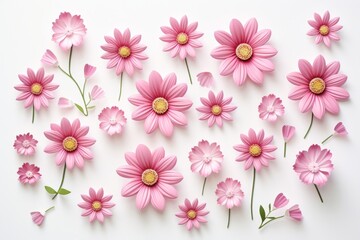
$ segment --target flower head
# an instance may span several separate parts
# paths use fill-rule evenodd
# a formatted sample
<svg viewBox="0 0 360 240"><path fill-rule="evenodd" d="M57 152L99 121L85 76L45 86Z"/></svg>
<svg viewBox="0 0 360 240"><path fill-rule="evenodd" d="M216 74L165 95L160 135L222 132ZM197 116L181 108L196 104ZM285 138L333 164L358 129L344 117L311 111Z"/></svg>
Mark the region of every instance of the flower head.
<svg viewBox="0 0 360 240"><path fill-rule="evenodd" d="M60 97L58 101L58 106L61 108L72 108L74 107L74 103L70 100L66 98L62 97Z"/></svg>
<svg viewBox="0 0 360 240"><path fill-rule="evenodd" d="M112 216L112 212L109 209L116 205L115 204L110 202L111 198L112 200L112 195L110 195L104 196L104 192L102 187L97 191L96 192L93 188L89 188L89 195L82 194L81 196L84 201L78 204L80 208L84 209L82 216L89 216L89 221L92 222L96 219L102 223L104 222L105 217Z"/></svg>
<svg viewBox="0 0 360 240"><path fill-rule="evenodd" d="M278 51L269 45L264 45L269 41L271 34L271 30L265 29L258 32L258 24L256 19L252 18L243 26L239 20L233 19L230 24L230 34L224 31L215 31L215 39L222 45L212 51L211 56L216 59L222 60L220 67L220 74L223 76L232 75L235 83L238 85L244 84L247 77L257 84L262 84L264 76L262 72L270 72L274 70L274 65L268 58L275 56Z"/></svg>
<svg viewBox="0 0 360 240"><path fill-rule="evenodd" d="M48 48L42 57L41 62L45 65L57 67L58 66L58 62L57 58L53 52L50 50Z"/></svg>
<svg viewBox="0 0 360 240"><path fill-rule="evenodd" d="M302 214L302 213L298 205L299 204L297 204L293 206L286 211L286 215L293 219L297 221L301 221L303 217Z"/></svg>
<svg viewBox="0 0 360 240"><path fill-rule="evenodd" d="M207 221L205 217L209 212L209 211L204 210L206 206L206 203L199 204L197 199L195 199L192 203L187 199L185 199L184 204L185 205L179 205L181 212L175 215L181 219L179 223L179 225L187 224L186 225L186 226L188 230L192 230L193 227L198 228L196 229L200 228L200 223L206 223Z"/></svg>
<svg viewBox="0 0 360 240"><path fill-rule="evenodd" d="M284 112L284 107L282 104L282 100L274 95L275 94L269 94L268 96L264 96L262 97L262 101L258 107L259 115L260 119L266 120L270 122L274 122L278 119L277 118L283 115L285 111Z"/></svg>
<svg viewBox="0 0 360 240"><path fill-rule="evenodd" d="M343 136L348 134L348 133L345 127L342 122L339 122L339 124L338 122L334 128L335 134Z"/></svg>
<svg viewBox="0 0 360 240"><path fill-rule="evenodd" d="M217 196L217 203L224 206L229 209L233 208L235 205L235 207L239 207L244 197L244 193L241 189L241 185L239 181L238 180L234 180L231 178L226 178L226 180L218 183L217 186L215 193Z"/></svg>
<svg viewBox="0 0 360 240"><path fill-rule="evenodd" d="M283 193L279 193L276 197L273 204L274 208L281 208L287 205L289 201L290 200L286 198Z"/></svg>
<svg viewBox="0 0 360 240"><path fill-rule="evenodd" d="M114 106L110 108L108 107L104 108L100 114L99 114L98 118L100 122L99 127L111 136L115 134L121 134L122 131L125 125L127 120L122 109L121 111L118 107Z"/></svg>
<svg viewBox="0 0 360 240"><path fill-rule="evenodd" d="M105 95L103 89L97 85L95 85L92 90L90 94L91 100L96 100L103 97Z"/></svg>
<svg viewBox="0 0 360 240"><path fill-rule="evenodd" d="M44 215L41 213L37 211L29 213L31 214L32 220L36 225L40 226L44 220L45 219L45 215Z"/></svg>
<svg viewBox="0 0 360 240"><path fill-rule="evenodd" d="M22 183L25 184L33 184L37 182L40 178L42 176L39 172L39 167L38 167L33 164L25 163L18 169L17 173L19 176L18 180Z"/></svg>
<svg viewBox="0 0 360 240"><path fill-rule="evenodd" d="M178 183L184 178L181 174L172 170L176 164L177 160L176 156L165 156L164 148L160 147L151 152L147 146L141 144L137 146L135 153L131 152L127 152L125 155L125 159L128 165L117 168L117 173L121 176L132 180L123 187L121 193L123 197L128 197L136 195L136 205L138 209L143 209L151 202L153 207L159 210L163 210L165 207L165 198L173 199L177 198L177 190L172 186Z"/></svg>
<svg viewBox="0 0 360 240"><path fill-rule="evenodd" d="M283 125L282 130L282 134L285 142L289 142L294 135L295 133L295 127L290 125Z"/></svg>
<svg viewBox="0 0 360 240"><path fill-rule="evenodd" d="M96 71L96 67L93 66L88 64L85 64L84 69L84 78L87 79L91 77L95 72Z"/></svg>
<svg viewBox="0 0 360 240"><path fill-rule="evenodd" d="M36 149L36 146L38 142L36 139L34 139L32 134L28 133L26 134L20 134L16 136L16 139L13 145L14 149L16 149L16 150L18 154L27 156L28 155L30 156L34 154Z"/></svg>
<svg viewBox="0 0 360 240"><path fill-rule="evenodd" d="M212 72L202 72L198 74L197 73L197 77L199 82L201 86L206 87L210 87L214 85L214 79L212 74L210 73Z"/></svg>

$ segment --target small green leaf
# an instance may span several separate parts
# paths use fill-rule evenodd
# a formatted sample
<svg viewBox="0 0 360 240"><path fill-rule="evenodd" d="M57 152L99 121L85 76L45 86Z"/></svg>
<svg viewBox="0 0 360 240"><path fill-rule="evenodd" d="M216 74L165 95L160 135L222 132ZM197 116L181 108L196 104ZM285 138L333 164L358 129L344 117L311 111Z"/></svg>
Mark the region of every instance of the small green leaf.
<svg viewBox="0 0 360 240"><path fill-rule="evenodd" d="M79 104L75 103L74 104L78 109L78 110L84 114L84 110L83 109Z"/></svg>
<svg viewBox="0 0 360 240"><path fill-rule="evenodd" d="M271 203L269 203L269 214L271 211Z"/></svg>
<svg viewBox="0 0 360 240"><path fill-rule="evenodd" d="M60 189L59 189L58 193L61 195L66 195L72 192L66 189L62 188Z"/></svg>
<svg viewBox="0 0 360 240"><path fill-rule="evenodd" d="M262 205L260 205L259 212L263 223L264 219L265 221L266 216L265 215L265 211Z"/></svg>
<svg viewBox="0 0 360 240"><path fill-rule="evenodd" d="M57 193L54 189L49 186L45 186L45 190L50 194L56 194Z"/></svg>
<svg viewBox="0 0 360 240"><path fill-rule="evenodd" d="M90 109L94 109L96 107L94 106L90 106L86 107L90 110Z"/></svg>

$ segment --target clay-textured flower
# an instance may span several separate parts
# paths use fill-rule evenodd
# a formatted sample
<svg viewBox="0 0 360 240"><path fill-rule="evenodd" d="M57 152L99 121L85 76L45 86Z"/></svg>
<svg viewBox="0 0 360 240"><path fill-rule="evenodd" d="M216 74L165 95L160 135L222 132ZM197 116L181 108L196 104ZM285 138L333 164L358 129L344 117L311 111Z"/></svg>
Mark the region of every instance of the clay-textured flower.
<svg viewBox="0 0 360 240"><path fill-rule="evenodd" d="M34 139L32 134L28 133L26 134L20 134L16 136L16 140L14 142L13 146L17 153L21 155L30 156L34 154L36 150L36 146L38 142L36 139Z"/></svg>
<svg viewBox="0 0 360 240"><path fill-rule="evenodd" d="M303 217L302 214L302 213L298 205L299 204L297 204L293 206L286 211L286 215L293 219L297 221L301 221Z"/></svg>
<svg viewBox="0 0 360 240"><path fill-rule="evenodd" d="M210 91L209 91L208 95L208 99L201 97L200 99L201 101L204 106L203 106L196 108L198 111L202 113L200 120L208 120L208 126L211 127L216 123L219 127L223 127L223 120L229 121L233 121L232 115L231 117L230 112L234 111L237 107L235 106L231 106L230 104L232 100L232 97L226 98L224 98L224 96L223 91L221 91L215 96L214 92Z"/></svg>
<svg viewBox="0 0 360 240"><path fill-rule="evenodd" d="M185 205L179 205L181 212L176 214L177 217L181 218L179 225L187 224L186 225L187 229L190 230L194 227L198 229L200 228L200 223L206 223L207 221L205 217L205 216L210 212L205 210L206 204L206 203L199 204L198 199L195 199L192 203L187 199L185 199L184 204Z"/></svg>
<svg viewBox="0 0 360 240"><path fill-rule="evenodd" d="M19 176L18 180L22 183L25 184L33 184L37 182L41 177L42 176L39 172L40 168L36 166L33 164L25 163L18 169L17 173Z"/></svg>
<svg viewBox="0 0 360 240"><path fill-rule="evenodd" d="M168 75L163 79L157 71L152 71L149 77L149 82L141 80L136 82L136 88L140 94L130 97L129 102L138 107L132 114L132 119L138 121L145 120L144 126L146 133L150 134L159 128L162 134L169 137L173 134L174 125L185 126L187 125L187 118L183 112L192 106L192 101L184 97L187 90L187 85L183 83L176 85L176 75L173 73Z"/></svg>
<svg viewBox="0 0 360 240"><path fill-rule="evenodd" d="M115 134L121 134L125 125L127 120L122 109L121 111L117 106L114 106L110 108L108 107L104 108L100 114L99 113L98 119L100 122L99 127L111 136Z"/></svg>
<svg viewBox="0 0 360 240"><path fill-rule="evenodd" d="M307 32L307 35L311 36L315 36L315 43L318 44L321 42L325 42L323 43L328 47L332 46L331 45L331 41L337 41L341 40L337 33L341 28L342 30L342 26L338 24L338 23L340 19L341 18L337 17L330 19L330 15L329 11L326 11L322 18L318 13L314 13L314 19L316 20L308 20L309 25L313 28Z"/></svg>
<svg viewBox="0 0 360 240"><path fill-rule="evenodd" d="M58 101L58 106L61 108L72 108L74 107L74 103L70 100L66 98L62 97L60 97Z"/></svg>
<svg viewBox="0 0 360 240"><path fill-rule="evenodd" d="M262 101L258 107L259 117L260 118L264 120L266 120L270 122L274 122L278 119L277 118L283 115L285 111L283 110L285 109L283 105L282 104L282 100L278 97L277 97L273 94L269 94L268 96L264 96L262 97Z"/></svg>
<svg viewBox="0 0 360 240"><path fill-rule="evenodd" d="M295 132L295 127L290 125L283 125L282 129L282 133L284 140L284 157L286 157L286 154L287 144L291 139L294 136Z"/></svg>
<svg viewBox="0 0 360 240"><path fill-rule="evenodd" d="M54 206L49 208L43 213L42 213L38 211L31 212L30 214L32 218L32 220L36 225L40 226L43 222L48 211L49 211L54 208Z"/></svg>
<svg viewBox="0 0 360 240"><path fill-rule="evenodd" d="M214 80L213 76L211 72L202 72L198 74L197 73L197 78L201 86L206 87L210 87L214 85Z"/></svg>
<svg viewBox="0 0 360 240"><path fill-rule="evenodd" d="M279 193L276 197L273 204L273 207L279 209L277 208L281 208L287 205L289 201L290 200L285 197L283 193Z"/></svg>
<svg viewBox="0 0 360 240"><path fill-rule="evenodd" d="M103 97L105 95L103 89L97 85L95 85L92 90L90 94L90 99L92 100L96 100Z"/></svg>
<svg viewBox="0 0 360 240"><path fill-rule="evenodd" d="M58 62L57 58L53 52L50 50L48 48L42 57L41 62L45 65L56 67L58 66Z"/></svg>
<svg viewBox="0 0 360 240"><path fill-rule="evenodd" d="M322 141L322 145L323 144L328 140L335 135L344 136L348 134L348 133L345 127L342 122L338 122L334 128L334 132L327 137L327 138Z"/></svg>
<svg viewBox="0 0 360 240"><path fill-rule="evenodd" d="M151 202L152 206L160 211L165 208L165 198L173 199L177 198L177 190L172 186L178 183L184 178L181 174L173 170L172 170L176 164L177 160L176 156L165 156L165 151L163 147L158 148L151 152L147 146L141 144L137 146L135 153L131 152L127 152L125 155L125 159L128 165L117 168L117 173L124 178L129 178L132 180L123 187L121 193L123 197L128 197L136 195L136 205L138 209L143 209Z"/></svg>
<svg viewBox="0 0 360 240"><path fill-rule="evenodd" d="M109 201L112 199L112 195L110 195L104 196L104 192L102 187L97 191L96 192L93 188L89 188L89 195L82 194L81 196L84 201L84 202L79 203L78 206L84 210L82 214L83 217L89 216L89 221L92 222L95 220L97 220L102 223L104 222L105 217L107 217L112 216L112 212L109 209L116 205L115 204Z"/></svg>
<svg viewBox="0 0 360 240"><path fill-rule="evenodd" d="M64 50L69 50L73 46L79 46L82 42L87 30L80 15L76 15L72 16L69 12L63 12L55 22L53 22L52 30L55 32L52 36L52 40L59 44L60 47Z"/></svg>
<svg viewBox="0 0 360 240"><path fill-rule="evenodd" d="M230 34L224 31L215 31L215 39L222 45L212 51L211 56L216 59L222 60L222 62L219 69L222 76L232 75L235 83L238 85L244 84L247 77L258 85L263 83L264 76L263 72L270 72L274 70L274 65L269 59L277 54L277 50L271 46L265 44L269 41L271 34L271 30L267 29L258 31L258 24L256 19L252 18L243 26L239 20L233 19L230 24Z"/></svg>
<svg viewBox="0 0 360 240"><path fill-rule="evenodd" d="M95 72L96 71L96 67L93 66L88 64L85 64L84 69L84 77L85 79L89 79Z"/></svg>

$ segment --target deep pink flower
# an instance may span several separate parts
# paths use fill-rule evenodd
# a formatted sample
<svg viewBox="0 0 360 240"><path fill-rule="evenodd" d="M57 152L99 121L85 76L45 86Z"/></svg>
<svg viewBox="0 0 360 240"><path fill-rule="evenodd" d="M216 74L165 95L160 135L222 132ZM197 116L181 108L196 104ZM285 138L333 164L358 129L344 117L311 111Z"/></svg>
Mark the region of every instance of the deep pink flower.
<svg viewBox="0 0 360 240"><path fill-rule="evenodd" d="M42 57L41 62L45 65L56 67L58 66L58 62L57 58L53 52L50 50L48 48Z"/></svg>
<svg viewBox="0 0 360 240"><path fill-rule="evenodd" d="M217 186L215 193L217 196L217 203L224 206L229 209L233 208L235 205L235 207L239 207L244 197L244 193L241 189L241 185L239 181L238 180L234 180L231 178L226 178L226 180L218 183Z"/></svg>
<svg viewBox="0 0 360 240"><path fill-rule="evenodd" d="M336 32L343 28L342 27L342 26L337 24L341 18L337 17L330 19L330 15L329 11L326 11L322 18L318 13L314 13L314 19L316 20L308 20L309 25L314 28L307 32L307 35L312 36L316 36L315 41L316 44L320 44L318 43L323 42L328 47L332 46L331 45L331 40L338 41L340 40L340 38Z"/></svg>
<svg viewBox="0 0 360 240"><path fill-rule="evenodd" d="M58 106L61 108L73 108L74 106L73 102L70 100L66 98L62 97L60 97L58 101Z"/></svg>
<svg viewBox="0 0 360 240"><path fill-rule="evenodd" d="M283 125L282 130L282 134L285 142L289 142L294 135L295 133L295 127L290 125Z"/></svg>
<svg viewBox="0 0 360 240"><path fill-rule="evenodd" d="M79 203L78 206L84 210L82 214L82 216L89 216L89 221L92 222L96 219L102 223L104 222L105 217L107 217L112 216L112 212L109 209L116 205L115 204L110 202L111 198L112 200L112 195L110 195L104 196L104 192L102 187L96 192L93 188L89 188L89 195L81 194L82 199L86 202Z"/></svg>
<svg viewBox="0 0 360 240"><path fill-rule="evenodd" d="M99 127L111 136L115 134L121 134L125 125L127 120L122 109L121 111L117 106L114 106L110 108L108 107L104 108L100 114L98 115L98 119L100 122Z"/></svg>
<svg viewBox="0 0 360 240"><path fill-rule="evenodd" d="M34 154L36 150L36 146L38 142L36 139L34 139L32 134L28 133L26 134L21 134L17 135L13 145L14 149L16 149L17 153L23 155L27 156L28 155L30 156Z"/></svg>
<svg viewBox="0 0 360 240"><path fill-rule="evenodd" d="M270 122L274 122L278 119L277 118L283 115L285 111L283 110L285 109L283 105L282 104L282 100L274 95L275 94L269 94L268 96L264 96L262 97L262 101L258 107L259 115L260 118L264 120L268 120Z"/></svg>
<svg viewBox="0 0 360 240"><path fill-rule="evenodd" d="M53 22L52 30L55 32L52 36L52 40L59 44L59 45L63 50L67 50L74 46L78 46L82 44L83 38L86 33L86 29L83 23L83 19L81 19L80 15L76 15L72 16L69 12L63 12L55 22Z"/></svg>
<svg viewBox="0 0 360 240"><path fill-rule="evenodd" d="M214 93L215 92L209 91L208 95L208 99L204 98L200 98L201 101L204 106L203 106L196 108L199 112L203 113L201 117L200 116L200 120L208 120L208 126L211 127L216 123L221 128L223 124L223 120L230 121L234 120L230 114L233 111L238 107L229 105L232 101L232 97L226 98L224 100L224 96L223 91L219 92L216 97Z"/></svg>
<svg viewBox="0 0 360 240"><path fill-rule="evenodd" d="M263 72L270 72L274 70L274 65L268 58L275 56L278 51L269 45L265 45L271 37L271 30L265 29L258 32L258 24L256 19L252 18L243 26L239 20L233 19L230 24L230 34L224 31L215 31L215 39L222 45L212 51L211 56L216 59L222 60L222 62L219 69L222 76L226 76L232 74L235 83L238 85L244 84L247 77L257 84L263 84Z"/></svg>
<svg viewBox="0 0 360 240"><path fill-rule="evenodd" d="M47 153L56 153L56 164L59 165L66 164L67 169L72 169L75 165L80 168L82 168L84 164L84 160L91 160L93 157L93 155L89 148L91 146L97 141L92 138L86 136L89 130L89 127L81 127L79 119L74 120L72 124L70 122L67 118L62 118L60 125L54 124L50 124L51 131L45 131L44 133L47 138L53 142L47 146L44 150Z"/></svg>
<svg viewBox="0 0 360 240"><path fill-rule="evenodd" d="M279 193L276 197L273 204L274 208L281 208L287 205L289 201L290 200L286 198L283 194L284 193Z"/></svg>
<svg viewBox="0 0 360 240"><path fill-rule="evenodd" d="M97 85L95 85L92 90L90 94L91 100L96 100L100 98L104 97L105 94L104 93L103 89Z"/></svg>
<svg viewBox="0 0 360 240"><path fill-rule="evenodd" d="M197 73L197 77L200 84L200 86L206 87L210 87L214 85L214 79L212 74L210 73L212 72L202 72L198 74Z"/></svg>
<svg viewBox="0 0 360 240"><path fill-rule="evenodd" d="M149 82L141 80L136 82L136 88L140 94L134 96L129 98L130 103L138 107L132 114L132 119L138 121L145 120L144 126L146 133L150 134L158 128L160 129L161 133L168 137L172 135L174 125L187 126L187 118L183 112L192 106L192 101L184 97L187 90L187 85L183 83L176 85L176 76L174 73L170 74L163 79L157 71L152 71L149 77Z"/></svg>
<svg viewBox="0 0 360 240"><path fill-rule="evenodd" d="M209 211L204 210L206 206L206 203L199 204L197 199L195 199L192 203L186 198L184 202L184 205L179 205L181 212L176 214L177 217L181 218L179 225L187 224L186 225L187 229L190 230L194 227L198 229L200 228L200 223L206 223L207 221L205 217L209 212Z"/></svg>
<svg viewBox="0 0 360 240"><path fill-rule="evenodd" d="M299 204L297 204L293 206L286 211L286 215L293 219L297 221L301 221L303 217L302 214L302 213L298 205Z"/></svg>
<svg viewBox="0 0 360 240"><path fill-rule="evenodd" d="M17 173L19 176L18 180L22 183L25 184L33 184L37 182L41 177L42 176L39 172L40 168L36 166L33 164L25 163L18 169Z"/></svg>
<svg viewBox="0 0 360 240"><path fill-rule="evenodd" d="M343 136L348 134L348 133L345 127L342 122L339 122L339 124L338 122L334 128L335 134Z"/></svg>
<svg viewBox="0 0 360 240"><path fill-rule="evenodd" d="M85 79L89 79L95 72L96 71L96 67L93 66L88 64L85 64L84 69L84 77Z"/></svg>
<svg viewBox="0 0 360 240"><path fill-rule="evenodd" d="M177 190L172 186L178 183L184 178L181 174L172 170L176 164L177 160L176 156L165 156L164 148L160 147L151 152L147 146L141 144L137 146L135 153L131 152L127 152L125 155L125 159L128 165L117 168L117 173L121 176L132 180L123 187L121 193L123 197L128 197L136 195L136 205L138 209L143 209L151 202L152 206L159 210L163 210L165 207L165 198L173 199L177 198Z"/></svg>
<svg viewBox="0 0 360 240"><path fill-rule="evenodd" d="M341 87L347 81L347 76L343 74L339 74L340 63L336 61L327 65L323 56L319 55L314 61L313 66L306 60L300 59L298 64L299 66L300 72L294 72L287 75L288 81L297 86L290 92L289 97L292 100L300 100L299 105L300 112L307 112L311 110L315 117L321 120L327 110L328 111L333 114L339 114L339 107L338 100L347 100L349 97L349 93Z"/></svg>
<svg viewBox="0 0 360 240"><path fill-rule="evenodd" d="M40 226L44 220L45 219L45 215L44 215L41 213L37 211L36 212L32 212L30 213L32 218L32 220L36 225Z"/></svg>

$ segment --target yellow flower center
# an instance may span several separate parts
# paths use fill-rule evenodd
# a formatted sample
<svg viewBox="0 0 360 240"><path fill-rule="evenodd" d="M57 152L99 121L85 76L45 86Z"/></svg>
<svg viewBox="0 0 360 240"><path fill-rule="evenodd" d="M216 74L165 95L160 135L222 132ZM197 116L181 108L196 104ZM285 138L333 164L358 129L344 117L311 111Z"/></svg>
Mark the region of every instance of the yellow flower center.
<svg viewBox="0 0 360 240"><path fill-rule="evenodd" d="M41 94L43 89L42 85L38 83L35 83L31 85L31 93L35 95L39 95Z"/></svg>
<svg viewBox="0 0 360 240"><path fill-rule="evenodd" d="M249 44L245 43L242 43L238 45L236 49L236 56L241 60L246 61L251 58L253 53L252 48Z"/></svg>
<svg viewBox="0 0 360 240"><path fill-rule="evenodd" d="M324 80L320 78L315 78L311 80L309 84L309 88L311 92L317 95L318 95L324 92L324 91L326 87Z"/></svg>
<svg viewBox="0 0 360 240"><path fill-rule="evenodd" d="M259 157L257 156L261 155L262 151L261 147L257 144L252 144L249 148L249 154L254 157Z"/></svg>
<svg viewBox="0 0 360 240"><path fill-rule="evenodd" d="M166 113L168 109L168 104L167 100L161 97L159 97L155 99L152 103L152 107L154 111L158 114L161 114L159 115Z"/></svg>
<svg viewBox="0 0 360 240"><path fill-rule="evenodd" d="M196 211L192 210L189 210L187 213L187 217L192 220L193 219L195 219L197 215Z"/></svg>
<svg viewBox="0 0 360 240"><path fill-rule="evenodd" d="M123 46L119 48L118 53L122 58L126 58L130 56L131 55L131 51L129 47L125 46Z"/></svg>
<svg viewBox="0 0 360 240"><path fill-rule="evenodd" d="M328 35L330 31L329 27L326 25L322 25L319 29L320 34L324 36Z"/></svg>
<svg viewBox="0 0 360 240"><path fill-rule="evenodd" d="M212 114L213 114L217 116L221 114L222 112L222 108L218 105L213 105L211 109Z"/></svg>
<svg viewBox="0 0 360 240"><path fill-rule="evenodd" d="M181 45L186 45L184 44L188 43L189 38L187 34L185 33L179 33L177 36L176 41Z"/></svg>
<svg viewBox="0 0 360 240"><path fill-rule="evenodd" d="M68 136L70 137L66 137L63 141L63 147L67 152L71 152L77 149L78 145L77 141L74 137Z"/></svg>
<svg viewBox="0 0 360 240"><path fill-rule="evenodd" d="M158 175L156 171L152 169L146 169L142 174L142 181L145 185L152 186L157 183L158 179Z"/></svg>
<svg viewBox="0 0 360 240"><path fill-rule="evenodd" d="M102 206L101 202L97 201L94 201L92 204L92 209L97 212L98 210L99 212L102 208Z"/></svg>

